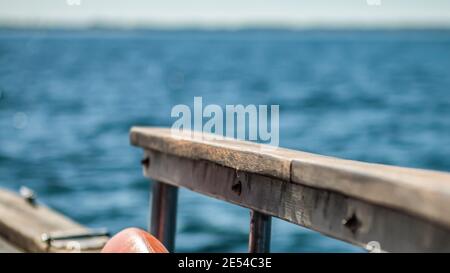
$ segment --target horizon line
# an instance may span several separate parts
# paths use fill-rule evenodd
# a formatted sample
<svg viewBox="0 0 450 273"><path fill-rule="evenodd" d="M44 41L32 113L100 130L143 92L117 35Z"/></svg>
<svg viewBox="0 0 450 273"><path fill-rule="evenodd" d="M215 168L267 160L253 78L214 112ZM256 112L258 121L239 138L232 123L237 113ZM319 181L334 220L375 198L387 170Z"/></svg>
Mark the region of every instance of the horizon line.
<svg viewBox="0 0 450 273"><path fill-rule="evenodd" d="M348 29L357 30L450 30L450 23L431 23L391 22L379 23L355 22L312 22L300 24L281 22L259 22L247 23L225 24L221 23L211 24L205 24L192 22L188 23L163 23L159 22L131 23L104 21L99 21L84 23L62 22L41 22L38 24L31 22L13 22L0 19L0 29L20 29L37 30L41 29L56 30L60 29L65 30L91 30L95 29L114 30L226 30L230 31L237 30L309 30L344 30Z"/></svg>

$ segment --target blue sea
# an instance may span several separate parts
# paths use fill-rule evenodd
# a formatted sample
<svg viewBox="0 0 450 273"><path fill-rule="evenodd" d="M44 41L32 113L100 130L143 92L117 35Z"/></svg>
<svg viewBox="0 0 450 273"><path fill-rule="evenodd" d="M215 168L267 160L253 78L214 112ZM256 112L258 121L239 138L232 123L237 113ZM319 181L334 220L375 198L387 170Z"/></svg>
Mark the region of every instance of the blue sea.
<svg viewBox="0 0 450 273"><path fill-rule="evenodd" d="M140 164L141 151L129 144L128 131L132 125L171 126L170 111L175 104L193 105L193 96L203 96L203 104L251 104L280 105L280 146L356 160L446 171L450 171L450 30L333 30L249 30L231 31L179 30L24 30L2 29L0 33L0 187L17 191L22 184L37 191L39 201L90 227L106 227L114 233L128 226L147 227L149 216L149 194L150 182L143 177ZM245 252L247 248L249 210L185 190L180 191L176 249L181 252ZM273 220L272 248L273 252L357 252L361 249L279 220Z"/></svg>

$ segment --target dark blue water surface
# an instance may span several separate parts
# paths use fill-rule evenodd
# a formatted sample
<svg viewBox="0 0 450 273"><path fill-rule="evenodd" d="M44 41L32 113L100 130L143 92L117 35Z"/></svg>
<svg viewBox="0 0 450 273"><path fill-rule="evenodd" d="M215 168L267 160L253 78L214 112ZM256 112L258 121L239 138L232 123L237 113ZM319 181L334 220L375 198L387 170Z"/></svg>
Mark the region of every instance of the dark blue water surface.
<svg viewBox="0 0 450 273"><path fill-rule="evenodd" d="M25 184L37 192L41 201L88 226L95 227L105 226L114 232L129 226L147 227L149 182L142 176L140 164L141 151L129 145L128 132L132 125L170 126L173 121L170 117L171 106L182 103L192 105L194 96L203 96L204 104L280 104L280 146L357 160L450 171L450 31L206 31L46 31L0 30L0 186L15 190ZM180 197L177 251L246 251L249 217L248 210L183 190ZM360 251L360 249L276 219L273 224L273 250L293 252L316 251Z"/></svg>

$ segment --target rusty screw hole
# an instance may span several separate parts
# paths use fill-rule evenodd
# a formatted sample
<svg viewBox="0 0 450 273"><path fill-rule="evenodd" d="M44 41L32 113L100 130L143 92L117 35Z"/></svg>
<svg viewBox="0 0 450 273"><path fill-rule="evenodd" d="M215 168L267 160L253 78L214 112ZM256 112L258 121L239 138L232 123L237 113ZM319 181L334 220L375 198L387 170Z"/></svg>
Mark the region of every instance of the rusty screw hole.
<svg viewBox="0 0 450 273"><path fill-rule="evenodd" d="M343 219L342 224L346 227L354 234L356 233L359 228L360 228L362 223L360 221L357 217L355 213L354 213L349 217L348 217L345 219Z"/></svg>
<svg viewBox="0 0 450 273"><path fill-rule="evenodd" d="M241 181L237 181L237 183L233 184L232 187L232 191L239 195L241 195L242 189L242 185Z"/></svg>

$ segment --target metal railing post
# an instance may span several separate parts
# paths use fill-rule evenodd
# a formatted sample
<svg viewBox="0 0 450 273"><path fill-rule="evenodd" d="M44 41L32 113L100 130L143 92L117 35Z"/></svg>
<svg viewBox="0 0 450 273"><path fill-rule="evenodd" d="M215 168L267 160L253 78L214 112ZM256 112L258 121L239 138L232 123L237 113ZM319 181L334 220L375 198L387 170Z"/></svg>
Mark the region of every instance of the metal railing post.
<svg viewBox="0 0 450 273"><path fill-rule="evenodd" d="M156 181L154 181L152 188L152 197L151 214L150 231L156 238L162 242L169 252L174 252L175 246L176 221L177 211L178 187Z"/></svg>
<svg viewBox="0 0 450 273"><path fill-rule="evenodd" d="M250 212L250 223L249 246L249 253L270 253L271 228L271 216L252 210Z"/></svg>

